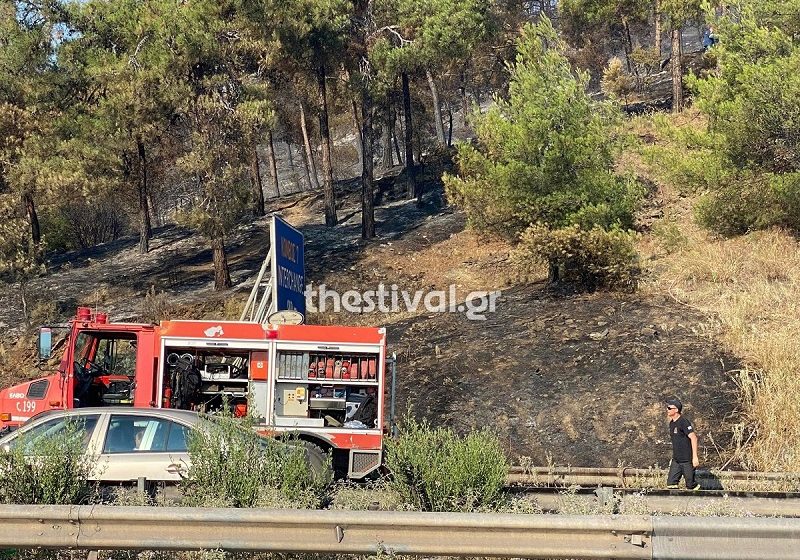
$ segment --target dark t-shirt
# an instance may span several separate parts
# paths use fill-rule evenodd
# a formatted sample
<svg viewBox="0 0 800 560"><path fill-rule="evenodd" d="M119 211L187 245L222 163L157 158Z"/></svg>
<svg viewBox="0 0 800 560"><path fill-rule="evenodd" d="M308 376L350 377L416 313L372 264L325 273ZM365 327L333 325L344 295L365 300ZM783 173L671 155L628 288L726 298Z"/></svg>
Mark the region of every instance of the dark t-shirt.
<svg viewBox="0 0 800 560"><path fill-rule="evenodd" d="M674 421L670 421L669 428L673 450L673 459L678 462L690 462L692 459L692 452L691 441L688 436L694 431L690 421L686 417L682 416Z"/></svg>

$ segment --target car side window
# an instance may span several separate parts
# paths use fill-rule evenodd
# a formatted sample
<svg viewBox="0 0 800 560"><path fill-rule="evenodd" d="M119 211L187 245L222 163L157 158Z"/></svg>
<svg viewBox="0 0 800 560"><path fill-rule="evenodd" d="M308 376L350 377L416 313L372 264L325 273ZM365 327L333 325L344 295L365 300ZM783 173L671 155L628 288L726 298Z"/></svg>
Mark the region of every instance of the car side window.
<svg viewBox="0 0 800 560"><path fill-rule="evenodd" d="M151 452L165 452L171 422L167 420L145 416L133 415L112 415L110 420L103 451L105 453L128 453Z"/></svg>
<svg viewBox="0 0 800 560"><path fill-rule="evenodd" d="M70 425L74 426L83 433L82 438L82 447L87 447L97 423L99 415L81 415L79 416L66 416L52 419L35 426L30 429L23 432L11 443L12 448L20 442L24 442L25 448L29 450L34 448L39 441L43 438L50 438L57 437L65 432Z"/></svg>
<svg viewBox="0 0 800 560"><path fill-rule="evenodd" d="M189 449L187 444L191 428L177 423L173 422L169 434L169 438L167 444L167 451L176 452L185 452Z"/></svg>

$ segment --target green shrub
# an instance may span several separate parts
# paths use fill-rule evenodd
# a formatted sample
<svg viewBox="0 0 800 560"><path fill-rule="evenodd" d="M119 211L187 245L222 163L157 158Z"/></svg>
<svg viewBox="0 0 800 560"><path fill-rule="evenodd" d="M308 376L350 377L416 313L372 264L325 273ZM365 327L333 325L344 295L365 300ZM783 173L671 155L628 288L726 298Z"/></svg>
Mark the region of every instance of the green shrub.
<svg viewBox="0 0 800 560"><path fill-rule="evenodd" d="M192 432L189 443L191 464L182 488L188 504L201 506L236 507L268 506L273 507L318 507L331 480L329 468L323 473L316 473L307 460L305 449L300 441L286 442L262 437L253 431L251 420L221 415L205 422Z"/></svg>
<svg viewBox="0 0 800 560"><path fill-rule="evenodd" d="M679 251L687 246L689 241L687 236L681 230L677 223L673 221L664 220L653 225L652 230L652 234L662 248L668 255Z"/></svg>
<svg viewBox="0 0 800 560"><path fill-rule="evenodd" d="M489 507L501 501L503 488L508 472L508 465L498 439L487 430L476 432L460 437L451 430L444 428L432 428L425 420L421 423L409 418L404 423L399 437L388 441L386 447L386 464L392 475L392 484L407 503L418 509L426 511L472 511Z"/></svg>
<svg viewBox="0 0 800 560"><path fill-rule="evenodd" d="M24 433L17 439L10 451L0 454L0 498L3 503L28 504L82 504L93 500L97 495L97 485L88 480L96 460L85 455L84 440L86 433L82 425L77 422L66 422L58 432L37 437L28 438Z"/></svg>
<svg viewBox="0 0 800 560"><path fill-rule="evenodd" d="M588 230L573 226L552 230L541 224L529 226L520 239L520 243L515 253L515 257L522 266L531 262L544 262L550 267L550 282L562 282L589 289L604 287L618 289L630 289L635 287L638 271L638 255L634 249L633 234L616 229L609 231L596 227Z"/></svg>
<svg viewBox="0 0 800 560"><path fill-rule="evenodd" d="M628 57L636 69L640 76L649 76L659 71L661 59L661 55L655 47L648 47L636 46Z"/></svg>
<svg viewBox="0 0 800 560"><path fill-rule="evenodd" d="M663 181L672 185L683 195L689 195L716 189L718 185L723 185L736 180L735 170L725 156L718 148L719 143L724 142L724 138L710 131L699 128L693 125L678 126L666 116L654 116L653 121L658 137L663 141L656 145L643 146L641 150L643 158L655 175Z"/></svg>
<svg viewBox="0 0 800 560"><path fill-rule="evenodd" d="M621 98L627 106L628 97L634 90L636 86L634 78L628 74L623 67L623 63L621 59L617 57L613 57L609 62L603 73L601 84L602 91L606 94L613 97Z"/></svg>
<svg viewBox="0 0 800 560"><path fill-rule="evenodd" d="M767 183L764 177L750 176L739 174L738 180L718 186L715 190L706 192L700 197L695 206L695 216L699 224L715 232L725 236L741 235L750 231L765 228L783 221L783 211L779 206L778 199Z"/></svg>
<svg viewBox="0 0 800 560"><path fill-rule="evenodd" d="M169 319L174 313L174 305L173 301L167 293L163 291L159 292L153 284L146 293L140 305L140 309L139 314L142 321L157 324L163 320Z"/></svg>

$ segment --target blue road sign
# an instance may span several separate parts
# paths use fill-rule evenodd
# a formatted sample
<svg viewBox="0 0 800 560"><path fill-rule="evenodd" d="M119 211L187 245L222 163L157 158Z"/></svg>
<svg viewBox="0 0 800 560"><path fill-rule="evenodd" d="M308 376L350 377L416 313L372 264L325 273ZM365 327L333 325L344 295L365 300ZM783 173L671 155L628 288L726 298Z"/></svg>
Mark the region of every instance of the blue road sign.
<svg viewBox="0 0 800 560"><path fill-rule="evenodd" d="M278 216L273 215L272 229L273 269L274 270L276 311L290 310L299 311L304 317L306 312L305 297L304 240L303 234Z"/></svg>

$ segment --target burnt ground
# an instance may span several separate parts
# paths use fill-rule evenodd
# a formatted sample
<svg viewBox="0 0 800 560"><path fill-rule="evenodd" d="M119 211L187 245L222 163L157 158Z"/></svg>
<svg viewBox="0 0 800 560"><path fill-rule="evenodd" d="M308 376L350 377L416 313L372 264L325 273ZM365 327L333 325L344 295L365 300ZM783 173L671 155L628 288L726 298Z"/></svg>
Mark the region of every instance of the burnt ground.
<svg viewBox="0 0 800 560"><path fill-rule="evenodd" d="M400 289L444 289L453 284L461 300L471 290L502 290L495 313L488 313L485 321L469 320L465 313L402 312L391 314L311 313L309 322L387 326L390 350L398 355L398 412L411 405L414 414L461 431L487 426L498 434L512 456L529 456L538 464L616 466L620 462L640 467L666 463L670 453L661 399L677 393L683 400L701 436L705 465L718 466L731 437L728 420L737 406L735 388L726 371L736 368L736 359L721 353L717 342L701 334L706 318L668 298L658 301L633 294L554 294L541 281L541 276L523 277L513 267L510 246L502 241L481 238L465 227L464 215L444 205L440 186L432 186L421 208L402 198L403 185L390 174L378 182L381 194L376 214L378 237L368 242L361 240L357 180L339 182L341 224L331 229L320 225L321 193L302 193L274 200L271 205L306 234L307 280L336 289L375 289L379 283L399 285ZM189 230L174 225L157 230L149 255L138 255L135 238L128 238L87 251L52 256L49 273L29 286L31 307L49 302L62 320L73 314L76 304L92 304L110 312L113 320L135 320L143 314L144 293L152 286L165 295L172 317L217 317L240 308L269 245L266 219L244 223L227 238L234 290L221 294L213 293L210 251L206 241ZM32 356L34 341L23 335L22 312L16 290L0 291L0 319L5 325L0 370L4 382L40 375L33 367L21 367L13 349L16 342L19 355ZM427 169L429 181L439 174L439 169Z"/></svg>
<svg viewBox="0 0 800 560"><path fill-rule="evenodd" d="M487 427L498 433L512 455L530 456L537 465L547 464L549 456L556 464L614 467L621 463L644 467L659 463L663 465L670 455L670 443L664 423L663 398L679 393L702 438L704 458L713 464L719 459L711 441L724 448L731 439L724 419L736 406L736 390L725 369L735 360L719 353L714 343L695 334L693 327L704 320L668 302L645 301L635 296L614 296L604 293L563 297L550 295L539 285L517 286L504 291L494 314L488 314L485 321L469 321L464 314L427 316L424 321L410 320L394 325L389 334L399 361L400 407L408 404L434 424L465 430Z"/></svg>

